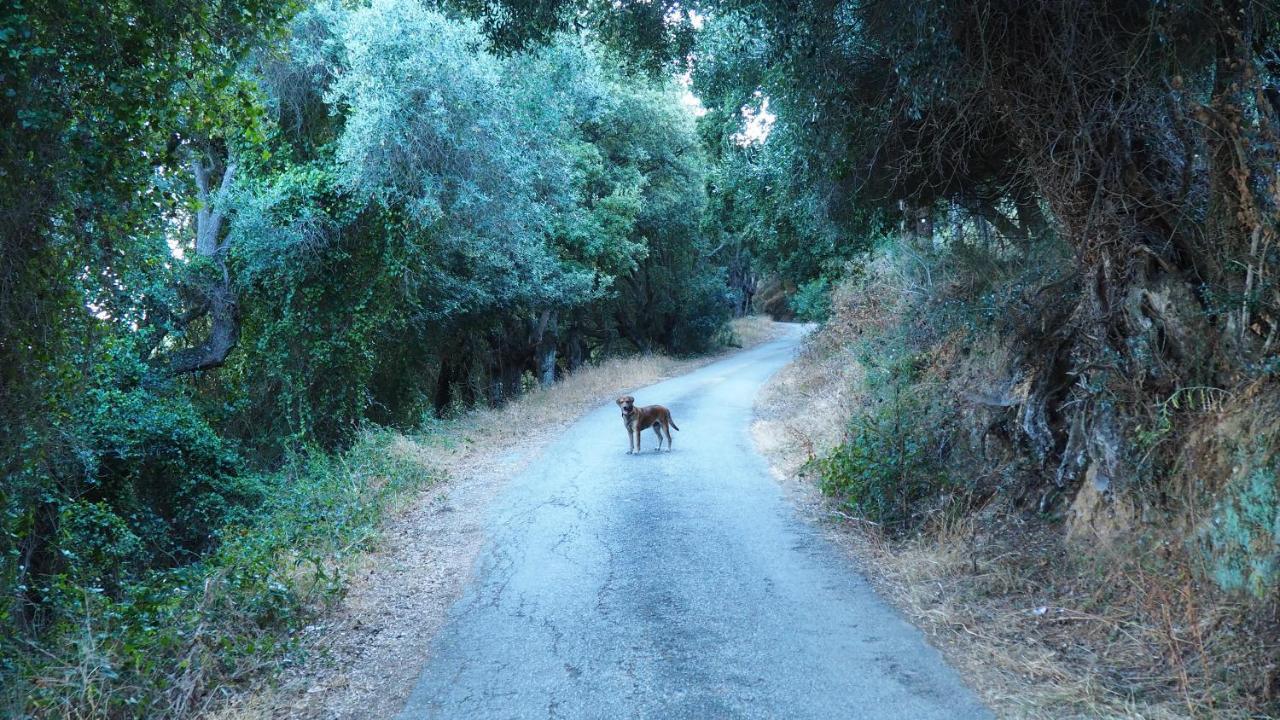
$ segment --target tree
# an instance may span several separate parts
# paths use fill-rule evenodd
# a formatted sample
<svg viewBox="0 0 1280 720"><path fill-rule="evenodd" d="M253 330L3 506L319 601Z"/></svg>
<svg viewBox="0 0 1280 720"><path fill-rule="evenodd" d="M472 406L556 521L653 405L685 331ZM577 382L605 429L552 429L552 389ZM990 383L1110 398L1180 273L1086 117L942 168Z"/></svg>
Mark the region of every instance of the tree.
<svg viewBox="0 0 1280 720"><path fill-rule="evenodd" d="M839 226L844 245L874 233L884 218L903 217L913 227L930 223L937 208L963 207L1007 238L1024 243L1050 228L1075 249L1082 292L1067 325L1029 342L1093 378L1073 386L1048 377L1037 379L1027 441L1046 462L1067 442L1043 413L1085 414L1090 458L1112 475L1121 471L1103 439L1119 432L1096 406L1100 387L1135 376L1168 391L1168 382L1222 384L1242 362L1254 362L1273 348L1270 316L1257 290L1267 242L1251 243L1276 231L1266 212L1275 183L1266 100L1248 108L1239 98L1247 85L1264 98L1267 84L1258 38L1277 22L1270 8L1258 3L1186 2L1155 7L1145 3L976 2L924 3L905 13L884 4L802 3L796 8L720 2L694 78L702 97L715 99L729 119L758 92L768 96L779 117L770 140L777 166L823 198L823 214ZM1186 317L1133 314L1128 297L1171 283L1198 303L1170 311L1220 317L1224 354L1207 363L1196 340L1173 340ZM1148 327L1167 327L1166 340L1151 346ZM1144 359L1149 351L1163 356L1159 378ZM1222 310L1221 297L1238 298L1237 318ZM783 258L803 258L811 246L784 251ZM1213 27L1216 34L1191 31L1192 27ZM1217 217L1207 228L1199 218Z"/></svg>

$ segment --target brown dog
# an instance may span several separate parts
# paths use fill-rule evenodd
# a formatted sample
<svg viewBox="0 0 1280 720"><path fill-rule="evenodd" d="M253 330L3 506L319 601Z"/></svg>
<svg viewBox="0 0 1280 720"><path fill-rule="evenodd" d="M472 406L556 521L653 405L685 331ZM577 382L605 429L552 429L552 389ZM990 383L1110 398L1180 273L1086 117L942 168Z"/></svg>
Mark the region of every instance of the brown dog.
<svg viewBox="0 0 1280 720"><path fill-rule="evenodd" d="M659 441L657 450L661 451L662 440L665 432L668 451L671 451L671 437L670 428L679 429L672 419L670 411L665 406L657 405L637 407L633 396L620 396L615 402L621 407L623 423L628 432L629 442L628 454L638 454L641 450L641 432L652 426Z"/></svg>

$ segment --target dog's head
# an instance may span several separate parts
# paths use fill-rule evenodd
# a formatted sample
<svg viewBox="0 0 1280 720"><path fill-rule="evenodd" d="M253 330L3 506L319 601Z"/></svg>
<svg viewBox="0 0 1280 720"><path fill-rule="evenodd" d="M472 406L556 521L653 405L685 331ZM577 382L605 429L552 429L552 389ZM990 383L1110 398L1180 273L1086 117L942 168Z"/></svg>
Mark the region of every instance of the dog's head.
<svg viewBox="0 0 1280 720"><path fill-rule="evenodd" d="M633 396L625 395L616 399L616 404L621 408L623 415L630 415L635 409L635 400Z"/></svg>

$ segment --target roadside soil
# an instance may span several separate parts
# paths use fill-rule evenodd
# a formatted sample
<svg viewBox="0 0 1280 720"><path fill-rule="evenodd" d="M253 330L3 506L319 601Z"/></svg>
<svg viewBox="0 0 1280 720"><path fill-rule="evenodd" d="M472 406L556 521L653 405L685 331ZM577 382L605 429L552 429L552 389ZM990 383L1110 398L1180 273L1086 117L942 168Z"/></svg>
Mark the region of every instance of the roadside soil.
<svg viewBox="0 0 1280 720"><path fill-rule="evenodd" d="M736 351L732 349L717 355L681 360L656 355L613 360L585 369L547 389L534 391L501 409L475 411L421 434L403 437L422 459L424 473L443 478L407 499L382 529L376 548L350 571L350 588L334 609L304 631L296 658L274 678L229 698L206 717L218 720L257 718L345 719L394 717L402 709L430 652L431 643L469 579L485 538L485 519L491 504L508 480L537 458L548 444L585 412L627 391L682 374ZM779 328L765 318L748 318L734 322L734 336L744 349L774 338Z"/></svg>

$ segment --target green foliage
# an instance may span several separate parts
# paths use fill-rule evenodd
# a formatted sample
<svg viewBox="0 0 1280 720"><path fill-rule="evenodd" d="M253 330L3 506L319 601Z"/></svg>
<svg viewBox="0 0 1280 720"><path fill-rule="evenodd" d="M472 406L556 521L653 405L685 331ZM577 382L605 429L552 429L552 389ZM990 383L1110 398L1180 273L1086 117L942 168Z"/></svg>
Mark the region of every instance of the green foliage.
<svg viewBox="0 0 1280 720"><path fill-rule="evenodd" d="M176 567L143 568L137 558L143 544L120 515L100 503L77 502L64 507L60 531L68 538L65 570L42 578L46 599L42 610L54 619L43 633L41 655L22 653L22 639L5 632L0 645L19 683L7 687L1 700L13 714L107 717L179 717L198 707L205 689L236 679L289 646L291 633L343 592L345 560L366 546L387 506L400 494L430 480L429 471L393 449L393 434L372 432L339 458L314 451L292 458L281 471L252 479L262 493L252 509L219 528L220 545L197 561ZM123 567L134 571L128 576L118 574Z"/></svg>
<svg viewBox="0 0 1280 720"><path fill-rule="evenodd" d="M928 395L928 387L919 385L921 379L917 356L903 353L891 357L888 363L879 363L864 353L862 360L869 370L865 388L873 393L875 406L855 412L842 442L829 454L811 461L810 468L818 474L823 491L840 499L853 513L881 524L895 532L905 532L915 528L927 514L928 501L948 497L958 491L944 471L945 449L949 443L944 417Z"/></svg>
<svg viewBox="0 0 1280 720"><path fill-rule="evenodd" d="M817 322L824 321L828 318L831 308L831 282L825 277L821 277L802 284L789 301L797 319L802 321Z"/></svg>
<svg viewBox="0 0 1280 720"><path fill-rule="evenodd" d="M787 129L775 127L763 145L733 146L722 151L711 178L711 209L721 241L747 250L755 267L781 279L802 285L826 278L840 277L847 264L859 258L880 237L881 224L876 216L860 214L856 233L838 223L822 193L790 168L792 147L787 143ZM715 121L710 113L701 122L705 133Z"/></svg>
<svg viewBox="0 0 1280 720"><path fill-rule="evenodd" d="M108 503L115 514L124 518L149 550L130 563L142 567L181 561L187 553L197 554L211 545L217 531L235 508L251 506L261 499L255 487L241 482L235 473L239 458L181 396L163 399L139 388L132 391L98 390L87 399L83 428L74 434L89 441L76 452L84 464L79 501Z"/></svg>
<svg viewBox="0 0 1280 720"><path fill-rule="evenodd" d="M447 0L445 5L455 7L480 21L492 45L500 52L509 52L549 43L559 33L573 26L609 50L613 62L631 71L655 74L668 69L681 69L687 64L694 37L693 13L699 6L686 0L625 1L595 0Z"/></svg>
<svg viewBox="0 0 1280 720"><path fill-rule="evenodd" d="M424 309L435 319L496 308L539 305L590 291L590 275L572 272L558 263L544 231L556 209L569 201L568 164L556 139L565 120L537 105L522 113L520 96L558 90L532 73L527 85L498 58L472 50L482 41L478 27L450 20L413 2L385 1L354 13L345 21L348 67L333 88L335 101L351 108L336 152L344 185L360 198L401 211L406 249L413 264L436 270L419 274L421 287L410 286L410 292L427 295Z"/></svg>
<svg viewBox="0 0 1280 720"><path fill-rule="evenodd" d="M608 32L654 19L641 6L576 36L550 32L524 49L490 47L491 27L413 0L310 4L249 0L157 4L122 2L17 4L0 19L0 70L10 102L0 107L0 215L0 464L7 478L0 495L0 611L7 710L103 716L182 716L211 684L229 681L272 654L315 602L342 587L334 565L369 533L385 501L424 470L383 466L388 441L365 431L373 423L412 430L434 415L510 397L604 355L658 349L684 354L710 347L729 312L724 276L705 234L706 157L676 84L656 75L628 76L600 41ZM180 371L174 359L215 346L217 353Z"/></svg>

